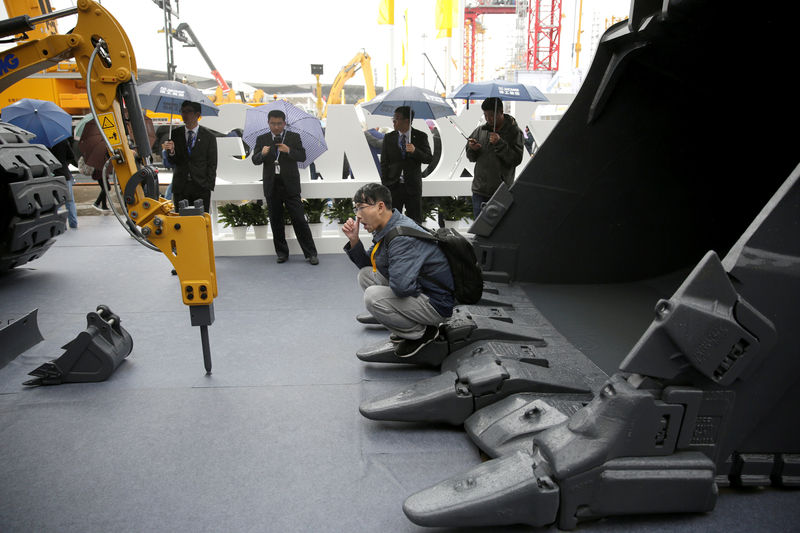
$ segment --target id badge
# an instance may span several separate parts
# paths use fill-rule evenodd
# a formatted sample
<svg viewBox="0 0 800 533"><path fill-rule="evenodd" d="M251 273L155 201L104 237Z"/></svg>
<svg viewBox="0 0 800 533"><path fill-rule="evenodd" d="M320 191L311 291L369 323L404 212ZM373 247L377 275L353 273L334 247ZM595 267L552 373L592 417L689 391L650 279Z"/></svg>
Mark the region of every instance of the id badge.
<svg viewBox="0 0 800 533"><path fill-rule="evenodd" d="M276 161L275 160L274 167L274 174L278 175L279 173L280 175L280 166L278 162Z"/></svg>

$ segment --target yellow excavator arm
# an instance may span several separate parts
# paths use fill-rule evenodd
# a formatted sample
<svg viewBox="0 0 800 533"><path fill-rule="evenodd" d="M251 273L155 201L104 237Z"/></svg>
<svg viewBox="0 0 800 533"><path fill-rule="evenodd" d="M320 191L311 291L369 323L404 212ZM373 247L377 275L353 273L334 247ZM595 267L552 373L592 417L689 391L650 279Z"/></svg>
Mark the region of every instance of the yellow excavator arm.
<svg viewBox="0 0 800 533"><path fill-rule="evenodd" d="M127 214L126 225L133 236L148 248L160 250L172 263L179 277L183 302L190 307L192 324L201 326L206 369L210 372L210 355L208 351L207 326L213 322L213 300L218 295L210 217L202 209L191 206L176 212L172 202L160 197L156 169L148 164L151 159L150 145L136 86L137 69L135 55L128 37L119 23L103 6L91 0L78 0L76 7L36 17L22 15L0 22L0 38L18 35L61 17L77 14L77 26L67 34L51 34L41 38L22 42L13 48L0 52L0 91L31 74L42 70L68 58L74 58L86 82L89 101L96 121L108 141L107 145ZM127 124L134 138L129 138ZM123 119L123 104L127 112Z"/></svg>
<svg viewBox="0 0 800 533"><path fill-rule="evenodd" d="M375 88L370 56L363 50L353 57L350 62L343 67L337 75L331 87L322 117L327 117L327 106L334 104L342 104L341 94L345 84L349 80L354 77L358 70L362 71L365 81L366 101L375 97Z"/></svg>

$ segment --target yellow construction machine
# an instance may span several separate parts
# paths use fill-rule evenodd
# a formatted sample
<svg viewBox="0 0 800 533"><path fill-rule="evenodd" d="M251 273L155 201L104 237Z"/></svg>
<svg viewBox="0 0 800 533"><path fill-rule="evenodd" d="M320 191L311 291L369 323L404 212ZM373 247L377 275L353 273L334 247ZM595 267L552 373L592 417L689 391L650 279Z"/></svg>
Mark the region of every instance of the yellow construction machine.
<svg viewBox="0 0 800 533"><path fill-rule="evenodd" d="M363 73L365 82L365 100L370 100L376 96L370 56L362 49L339 71L331 87L322 117L327 117L327 105L344 103L342 96L343 89L346 82L355 76L360 69ZM356 103L361 103L361 99Z"/></svg>
<svg viewBox="0 0 800 533"><path fill-rule="evenodd" d="M210 216L199 206L176 206L159 195L157 172L151 165L152 155L137 89L137 66L132 46L121 25L103 6L91 0L78 0L75 7L32 17L26 14L0 22L0 38L16 37L20 44L0 53L0 92L24 81L26 77L73 57L86 89L85 98L97 124L103 133L110 157L103 172L113 167L117 183L116 193L124 208L117 216L125 229L146 248L162 252L171 262L179 278L183 302L189 306L192 324L200 326L206 370L210 372L211 365L207 326L214 321L213 300L218 295ZM14 193L22 179L41 173L48 183L55 183L51 170L59 165L52 157L43 166L36 157L21 155L15 168L0 168L0 188ZM14 237L15 233L32 234L20 226L18 216L3 219L0 235L1 242L21 242L34 249L37 243ZM28 207L19 202L9 208L32 211L37 218L44 198L33 183ZM51 23L56 19L77 14L76 27L64 35L53 32ZM13 158L16 150L22 153L36 145L4 141L0 149ZM50 220L49 235L60 232L54 215ZM19 38L26 35L36 34L38 38ZM8 195L11 204L15 203L12 193ZM14 266L20 262L10 261L7 265ZM17 197L27 196L23 191ZM21 252L31 254L27 248Z"/></svg>

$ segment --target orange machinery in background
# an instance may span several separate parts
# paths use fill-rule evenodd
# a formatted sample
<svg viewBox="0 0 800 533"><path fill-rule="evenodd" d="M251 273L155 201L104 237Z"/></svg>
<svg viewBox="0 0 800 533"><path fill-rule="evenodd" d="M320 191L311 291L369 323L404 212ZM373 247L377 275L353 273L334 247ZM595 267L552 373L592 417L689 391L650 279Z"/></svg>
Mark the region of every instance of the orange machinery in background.
<svg viewBox="0 0 800 533"><path fill-rule="evenodd" d="M0 109L23 98L31 98L51 101L73 116L82 115L91 112L86 92L86 85L74 61L62 61L56 65L19 81L0 93ZM8 18L26 15L35 17L52 12L49 0L4 0ZM39 25L33 30L15 37L19 39L38 40L58 32L55 20ZM0 65L0 70L5 69L5 65Z"/></svg>

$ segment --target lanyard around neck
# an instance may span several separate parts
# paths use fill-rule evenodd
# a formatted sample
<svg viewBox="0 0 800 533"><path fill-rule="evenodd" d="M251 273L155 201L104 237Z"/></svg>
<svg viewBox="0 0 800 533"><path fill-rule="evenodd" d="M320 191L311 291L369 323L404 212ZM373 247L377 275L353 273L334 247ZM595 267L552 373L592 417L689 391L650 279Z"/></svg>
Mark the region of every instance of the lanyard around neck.
<svg viewBox="0 0 800 533"><path fill-rule="evenodd" d="M375 256L378 249L382 241L378 241L373 248L370 257L373 272L377 272L377 268L375 260Z"/></svg>

